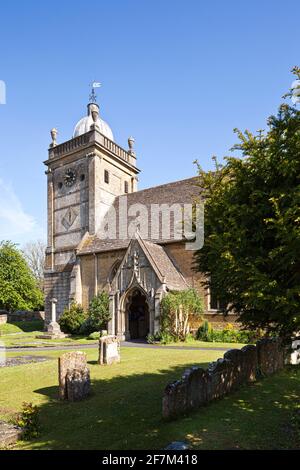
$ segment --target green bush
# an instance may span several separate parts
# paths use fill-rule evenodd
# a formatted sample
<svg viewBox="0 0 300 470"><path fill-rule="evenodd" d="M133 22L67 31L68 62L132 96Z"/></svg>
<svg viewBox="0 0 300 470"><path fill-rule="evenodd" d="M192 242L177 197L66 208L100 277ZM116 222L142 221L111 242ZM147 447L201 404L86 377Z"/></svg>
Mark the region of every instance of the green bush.
<svg viewBox="0 0 300 470"><path fill-rule="evenodd" d="M97 332L97 327L96 329L95 324L92 318L88 317L87 317L81 325L79 330L79 334L82 335L87 336L93 333L93 332Z"/></svg>
<svg viewBox="0 0 300 470"><path fill-rule="evenodd" d="M213 341L213 337L212 336L213 330L210 324L206 319L198 329L196 335L196 339L203 341L207 341L208 342Z"/></svg>
<svg viewBox="0 0 300 470"><path fill-rule="evenodd" d="M100 332L96 331L94 332L93 332L90 334L89 335L87 339L90 340L98 340L100 337Z"/></svg>
<svg viewBox="0 0 300 470"><path fill-rule="evenodd" d="M91 301L89 307L88 313L89 317L93 323L96 331L107 328L107 325L111 318L109 310L109 297L108 292L102 291L95 296Z"/></svg>
<svg viewBox="0 0 300 470"><path fill-rule="evenodd" d="M238 343L242 343L246 344L255 342L261 335L260 331L238 330L234 329L229 323L224 329L220 330L214 330L208 321L205 321L198 329L196 335L196 339L201 341L210 342Z"/></svg>
<svg viewBox="0 0 300 470"><path fill-rule="evenodd" d="M60 326L62 331L65 333L75 334L79 334L82 325L86 319L86 314L83 309L81 305L76 303L71 303L70 308L65 309L58 322Z"/></svg>
<svg viewBox="0 0 300 470"><path fill-rule="evenodd" d="M22 406L22 410L13 421L14 424L20 427L24 430L23 434L23 438L27 440L38 437L39 433L40 426L39 421L39 411L38 407L30 403L23 402Z"/></svg>
<svg viewBox="0 0 300 470"><path fill-rule="evenodd" d="M148 334L146 339L149 344L153 344L157 342L159 342L162 344L167 344L171 343L176 342L176 339L172 335L168 333L163 331L160 331L154 334Z"/></svg>

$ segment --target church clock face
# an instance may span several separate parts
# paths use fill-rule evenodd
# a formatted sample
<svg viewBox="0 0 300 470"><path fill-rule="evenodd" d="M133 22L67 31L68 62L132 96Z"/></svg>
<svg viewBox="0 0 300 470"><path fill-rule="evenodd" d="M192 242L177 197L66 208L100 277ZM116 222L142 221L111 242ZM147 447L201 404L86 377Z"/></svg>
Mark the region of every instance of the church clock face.
<svg viewBox="0 0 300 470"><path fill-rule="evenodd" d="M76 181L76 176L77 178L76 172L75 170L69 169L65 172L64 179L65 185L69 187L73 185Z"/></svg>

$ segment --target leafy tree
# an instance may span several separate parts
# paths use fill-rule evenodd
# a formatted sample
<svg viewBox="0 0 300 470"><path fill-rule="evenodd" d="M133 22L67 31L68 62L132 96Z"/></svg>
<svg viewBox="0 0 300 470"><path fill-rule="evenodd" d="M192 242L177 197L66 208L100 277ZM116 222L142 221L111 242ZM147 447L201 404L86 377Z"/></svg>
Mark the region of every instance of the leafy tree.
<svg viewBox="0 0 300 470"><path fill-rule="evenodd" d="M46 247L45 243L41 240L37 240L26 243L22 250L25 258L32 272L38 283L39 287L43 290L44 278L44 271L45 253Z"/></svg>
<svg viewBox="0 0 300 470"><path fill-rule="evenodd" d="M189 331L189 322L192 316L200 317L203 311L203 304L202 299L194 289L185 289L187 290L180 291L168 292L161 302L161 328L163 333L170 335L176 340L180 340L184 341Z"/></svg>
<svg viewBox="0 0 300 470"><path fill-rule="evenodd" d="M222 304L228 306L224 313L231 309L236 311L245 327L252 328L262 328L270 332L288 336L300 328L300 152L300 112L296 109L284 104L279 107L278 115L269 117L267 132L259 131L256 136L247 130L243 133L236 129L239 141L233 148L241 152L242 158L226 157L224 166L217 163L215 170L205 173L199 168L202 193L205 199L205 240L204 247L196 253L196 269L207 274L208 283ZM300 69L295 68L294 72L300 79Z"/></svg>
<svg viewBox="0 0 300 470"><path fill-rule="evenodd" d="M89 305L88 315L90 323L93 327L93 331L98 331L107 328L107 324L111 319L111 315L109 309L109 296L107 292L103 291L94 296Z"/></svg>
<svg viewBox="0 0 300 470"><path fill-rule="evenodd" d="M79 334L81 327L85 320L86 320L87 316L83 309L81 305L74 302L70 306L70 307L65 309L58 321L61 328L64 333Z"/></svg>
<svg viewBox="0 0 300 470"><path fill-rule="evenodd" d="M21 251L17 249L16 245L9 241L2 241L0 244L0 308L8 311L19 310L30 310L40 308L43 304L43 295L37 285L37 283Z"/></svg>

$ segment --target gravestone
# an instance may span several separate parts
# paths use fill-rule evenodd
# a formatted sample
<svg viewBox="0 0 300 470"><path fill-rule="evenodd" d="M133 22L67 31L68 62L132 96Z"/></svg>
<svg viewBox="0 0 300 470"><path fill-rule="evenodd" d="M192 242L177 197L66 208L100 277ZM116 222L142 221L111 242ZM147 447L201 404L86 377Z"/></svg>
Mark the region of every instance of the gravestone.
<svg viewBox="0 0 300 470"><path fill-rule="evenodd" d="M63 354L64 355L58 358L59 389L59 397L62 401L66 399L70 401L81 400L89 395L90 391L90 373L87 367L86 354L80 351L74 351Z"/></svg>
<svg viewBox="0 0 300 470"><path fill-rule="evenodd" d="M105 364L109 365L120 362L120 339L116 336L111 335L105 336L100 337L99 342L99 352L98 363L102 365Z"/></svg>
<svg viewBox="0 0 300 470"><path fill-rule="evenodd" d="M4 448L17 442L17 440L21 439L23 433L23 429L13 424L1 421L0 422L0 448Z"/></svg>
<svg viewBox="0 0 300 470"><path fill-rule="evenodd" d="M76 369L68 370L66 377L66 387L67 399L70 401L79 401L87 397L90 393L90 375L89 370L87 367L83 369Z"/></svg>

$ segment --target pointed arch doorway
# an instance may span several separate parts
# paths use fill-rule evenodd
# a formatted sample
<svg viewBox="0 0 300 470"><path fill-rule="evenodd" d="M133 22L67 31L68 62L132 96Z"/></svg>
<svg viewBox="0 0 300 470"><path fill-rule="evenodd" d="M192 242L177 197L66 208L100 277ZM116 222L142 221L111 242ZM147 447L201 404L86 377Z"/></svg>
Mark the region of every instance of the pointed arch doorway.
<svg viewBox="0 0 300 470"><path fill-rule="evenodd" d="M149 308L147 299L145 294L140 289L136 288L129 293L127 298L126 307L127 328L129 333L130 339L145 339L149 332Z"/></svg>

